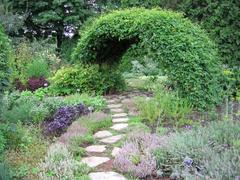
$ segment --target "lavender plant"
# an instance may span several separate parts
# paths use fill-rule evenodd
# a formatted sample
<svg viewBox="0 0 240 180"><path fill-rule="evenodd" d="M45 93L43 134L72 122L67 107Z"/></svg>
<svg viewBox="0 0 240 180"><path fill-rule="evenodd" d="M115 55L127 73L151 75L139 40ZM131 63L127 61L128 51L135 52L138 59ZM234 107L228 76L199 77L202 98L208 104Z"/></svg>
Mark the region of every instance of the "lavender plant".
<svg viewBox="0 0 240 180"><path fill-rule="evenodd" d="M40 171L39 176L40 179L52 180L53 179L78 179L76 178L77 176L80 180L82 176L83 176L89 173L90 169L90 168L83 164L75 160L74 159L73 155L70 153L65 145L61 143L56 143L51 146L50 147L45 158L44 159L41 163L39 163L38 167Z"/></svg>
<svg viewBox="0 0 240 180"><path fill-rule="evenodd" d="M196 179L234 179L239 175L240 163L239 165L240 157L240 150L239 146L240 132L240 126L239 122L231 121L221 121L209 123L206 127L197 127L187 131L179 132L175 133L169 140L167 146L158 148L155 154L158 168L162 171L164 176L167 176L171 174L171 178Z"/></svg>
<svg viewBox="0 0 240 180"><path fill-rule="evenodd" d="M155 135L148 133L138 133L140 134L135 134L130 136L128 140L126 141L121 150L116 157L114 161L114 167L118 169L120 172L124 173L128 173L133 176L137 177L142 178L149 176L156 173L156 162L155 158L153 154L154 150L157 149L160 144L160 139Z"/></svg>

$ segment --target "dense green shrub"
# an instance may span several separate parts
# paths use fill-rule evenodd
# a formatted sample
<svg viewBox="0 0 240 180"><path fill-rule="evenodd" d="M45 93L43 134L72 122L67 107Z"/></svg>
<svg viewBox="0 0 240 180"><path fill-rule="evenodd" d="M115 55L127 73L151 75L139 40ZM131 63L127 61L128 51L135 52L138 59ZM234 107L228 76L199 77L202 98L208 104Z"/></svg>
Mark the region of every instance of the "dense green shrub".
<svg viewBox="0 0 240 180"><path fill-rule="evenodd" d="M92 66L88 66L74 65L75 66L68 67L64 67L57 71L53 78L52 79L52 87L50 87L50 92L51 90L53 94L59 95L77 93L90 93L101 94L110 93L115 91L122 90L124 86L124 82L121 76L118 72L118 71L111 70L109 69L101 68L97 65Z"/></svg>
<svg viewBox="0 0 240 180"><path fill-rule="evenodd" d="M164 147L160 147L156 154L157 162L159 168L163 173L164 175L168 175L172 173L172 178L175 179L181 178L186 179L199 179L196 177L200 177L204 179L235 179L239 175L240 163L239 165L240 155L239 143L240 133L240 129L239 122L227 121L221 122L214 122L205 127L197 127L190 130L185 131L174 134L172 136L168 141L168 145Z"/></svg>
<svg viewBox="0 0 240 180"><path fill-rule="evenodd" d="M94 21L89 25L84 30L72 57L76 62L89 63L104 63L113 64L118 62L123 54L131 52L133 58L147 56L159 62L162 68L175 87L179 92L181 96L185 97L196 106L203 108L218 102L220 98L221 88L218 83L220 74L220 67L217 58L217 53L214 42L213 44L202 29L197 25L186 19L180 14L169 11L156 9L148 10L141 8L134 8L132 9L116 11L102 16Z"/></svg>
<svg viewBox="0 0 240 180"><path fill-rule="evenodd" d="M7 86L9 80L8 80L10 72L10 68L9 63L11 55L10 48L10 43L7 37L4 33L3 27L2 27L0 23L0 96L2 92Z"/></svg>

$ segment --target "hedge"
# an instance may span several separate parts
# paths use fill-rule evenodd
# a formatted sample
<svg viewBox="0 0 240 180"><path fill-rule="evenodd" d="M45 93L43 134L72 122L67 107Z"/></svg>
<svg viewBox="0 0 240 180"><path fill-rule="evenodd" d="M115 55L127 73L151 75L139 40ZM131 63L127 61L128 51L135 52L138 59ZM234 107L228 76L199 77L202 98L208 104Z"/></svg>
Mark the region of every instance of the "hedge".
<svg viewBox="0 0 240 180"><path fill-rule="evenodd" d="M8 79L10 71L9 67L10 53L10 44L9 40L5 34L2 26L0 24L0 95L8 85Z"/></svg>
<svg viewBox="0 0 240 180"><path fill-rule="evenodd" d="M197 24L193 24L190 20L184 18L182 14L166 10L154 9L150 10L142 8L133 8L129 9L114 11L108 14L103 15L87 25L81 33L81 37L72 55L73 61L84 63L103 63L114 64L118 63L125 54L131 55L134 57L141 57L148 56L157 61L158 61L174 87L182 97L186 97L192 104L199 108L205 108L217 103L220 99L221 88L219 84L220 74L220 65L215 44L210 40L206 34Z"/></svg>

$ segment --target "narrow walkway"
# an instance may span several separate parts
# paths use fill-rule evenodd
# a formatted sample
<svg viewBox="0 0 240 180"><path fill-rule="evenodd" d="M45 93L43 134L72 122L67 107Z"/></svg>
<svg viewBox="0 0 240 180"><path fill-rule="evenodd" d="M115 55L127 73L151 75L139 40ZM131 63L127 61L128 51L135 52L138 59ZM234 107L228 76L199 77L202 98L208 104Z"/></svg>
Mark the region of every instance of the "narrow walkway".
<svg viewBox="0 0 240 180"><path fill-rule="evenodd" d="M90 173L89 176L91 180L127 180L124 176L118 173L113 171L113 160L115 156L119 153L120 148L116 147L116 143L122 139L124 135L121 131L128 127L128 114L124 113L122 102L121 104L122 97L114 97L106 101L111 113L113 124L113 126L109 129L98 131L94 135L97 141L97 145L93 145L86 147L86 151L88 152L89 156L82 159L82 162L95 169L95 172Z"/></svg>

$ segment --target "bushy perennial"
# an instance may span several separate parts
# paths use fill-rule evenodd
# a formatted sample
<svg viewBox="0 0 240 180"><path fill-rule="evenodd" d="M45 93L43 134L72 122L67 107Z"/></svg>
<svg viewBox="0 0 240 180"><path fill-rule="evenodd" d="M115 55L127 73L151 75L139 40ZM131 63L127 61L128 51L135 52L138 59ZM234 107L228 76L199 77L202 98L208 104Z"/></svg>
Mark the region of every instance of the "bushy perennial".
<svg viewBox="0 0 240 180"><path fill-rule="evenodd" d="M74 173L77 169L77 163L65 145L60 143L56 143L51 146L50 147L44 160L39 165L40 172L39 175L40 179L49 180L54 178L59 179L74 179Z"/></svg>
<svg viewBox="0 0 240 180"><path fill-rule="evenodd" d="M158 168L163 172L163 175L171 175L174 179L178 178L187 179L197 179L201 178L206 179L236 179L239 175L240 163L239 165L240 157L240 126L239 122L229 121L221 121L219 122L213 122L209 124L205 127L196 127L191 130L174 133L168 142L167 146L158 148L155 153Z"/></svg>
<svg viewBox="0 0 240 180"><path fill-rule="evenodd" d="M137 56L141 59L146 56L157 61L166 74L176 90L177 90L181 96L185 97L197 107L204 108L219 102L221 94L221 89L219 82L221 70L218 59L217 51L215 45L201 28L187 19L181 14L170 11L155 9L149 10L142 8L134 8L122 10L114 11L108 14L103 15L87 25L81 33L81 37L75 50L72 55L74 62L91 63L98 63L100 64L104 62L109 64L119 62L117 61L126 55L135 60ZM115 53L120 57L116 58L113 54L113 48L117 49Z"/></svg>
<svg viewBox="0 0 240 180"><path fill-rule="evenodd" d="M89 111L87 107L86 107L82 104L77 104L79 105L71 106L66 106L59 108L50 121L46 125L46 133L49 134L57 133L61 132L67 128L72 122L75 118L79 117L79 116L87 114Z"/></svg>
<svg viewBox="0 0 240 180"><path fill-rule="evenodd" d="M155 135L153 135L149 133L138 133L140 134L131 135L130 137L123 146L122 148L116 157L114 161L114 167L118 169L121 172L125 173L129 173L134 176L136 177L143 178L151 175L154 174L157 168L156 165L156 160L153 154L154 150L158 147L160 143L160 139Z"/></svg>

